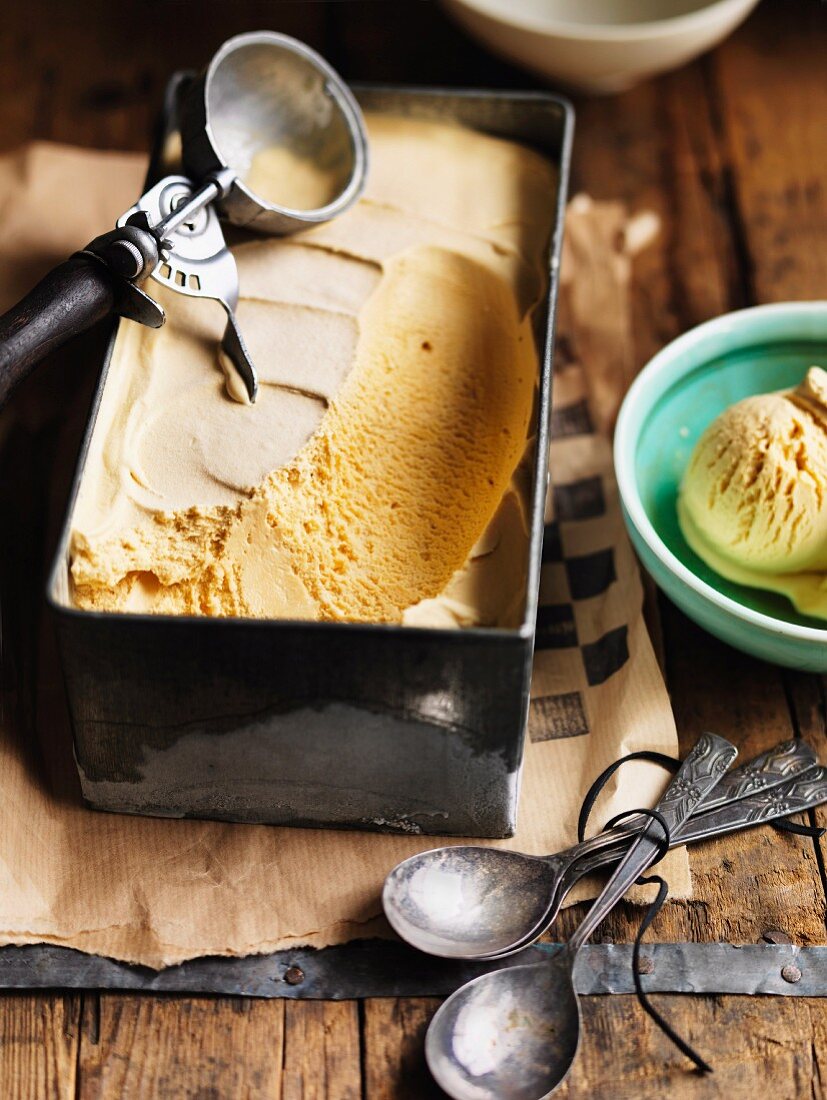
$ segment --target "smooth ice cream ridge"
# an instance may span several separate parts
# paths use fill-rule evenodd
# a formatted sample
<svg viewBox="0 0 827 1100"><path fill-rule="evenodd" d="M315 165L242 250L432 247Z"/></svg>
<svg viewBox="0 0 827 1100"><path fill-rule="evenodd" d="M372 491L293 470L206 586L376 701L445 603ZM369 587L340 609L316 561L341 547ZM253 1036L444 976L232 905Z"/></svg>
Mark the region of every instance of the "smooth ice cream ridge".
<svg viewBox="0 0 827 1100"><path fill-rule="evenodd" d="M725 410L700 438L682 481L677 507L681 529L690 546L714 571L735 582L782 593L803 613L827 620L827 371L811 366L801 384L793 389L746 398Z"/></svg>
<svg viewBox="0 0 827 1100"><path fill-rule="evenodd" d="M192 302L162 295L172 323L159 333L123 324L90 450L73 526L72 567L75 602L86 608L198 614L405 622L417 625L517 625L522 612L528 547L526 452L534 411L537 365L531 315L545 288L544 260L553 216L554 172L544 158L521 146L454 127L378 116L368 118L374 169L364 200L334 222L288 240L252 240L235 247L243 293L238 315L261 378L257 405L242 407L227 397L215 350L222 320ZM483 176L487 185L478 202L468 203Z"/></svg>

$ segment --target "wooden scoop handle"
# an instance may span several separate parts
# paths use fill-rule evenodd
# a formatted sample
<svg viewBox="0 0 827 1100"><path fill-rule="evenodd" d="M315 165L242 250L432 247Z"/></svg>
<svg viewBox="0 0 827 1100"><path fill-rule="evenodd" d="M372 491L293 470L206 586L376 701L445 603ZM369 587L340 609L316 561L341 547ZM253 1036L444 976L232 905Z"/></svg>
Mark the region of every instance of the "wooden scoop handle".
<svg viewBox="0 0 827 1100"><path fill-rule="evenodd" d="M26 377L37 363L51 351L88 329L113 311L115 296L112 277L102 262L85 255L75 255L49 272L25 297L0 318L0 409L4 405L14 387Z"/></svg>

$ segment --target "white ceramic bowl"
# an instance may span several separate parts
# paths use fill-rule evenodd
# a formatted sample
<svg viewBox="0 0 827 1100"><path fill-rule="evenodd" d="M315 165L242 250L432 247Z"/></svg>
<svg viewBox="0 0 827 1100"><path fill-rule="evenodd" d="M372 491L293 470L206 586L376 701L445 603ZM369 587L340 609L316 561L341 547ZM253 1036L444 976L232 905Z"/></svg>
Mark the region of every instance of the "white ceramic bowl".
<svg viewBox="0 0 827 1100"><path fill-rule="evenodd" d="M677 67L720 42L750 13L759 0L442 0L446 8L468 32L497 53L542 76L580 90L608 92L620 91L651 75Z"/></svg>

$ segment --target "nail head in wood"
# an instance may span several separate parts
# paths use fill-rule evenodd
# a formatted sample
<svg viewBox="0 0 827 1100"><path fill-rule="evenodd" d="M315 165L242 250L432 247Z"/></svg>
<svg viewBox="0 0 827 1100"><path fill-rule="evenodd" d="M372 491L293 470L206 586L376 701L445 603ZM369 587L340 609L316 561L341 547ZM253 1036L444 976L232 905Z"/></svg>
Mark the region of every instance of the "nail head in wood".
<svg viewBox="0 0 827 1100"><path fill-rule="evenodd" d="M786 933L779 929L775 928L768 928L762 935L762 939L766 942L778 945L788 945L792 943L791 939Z"/></svg>

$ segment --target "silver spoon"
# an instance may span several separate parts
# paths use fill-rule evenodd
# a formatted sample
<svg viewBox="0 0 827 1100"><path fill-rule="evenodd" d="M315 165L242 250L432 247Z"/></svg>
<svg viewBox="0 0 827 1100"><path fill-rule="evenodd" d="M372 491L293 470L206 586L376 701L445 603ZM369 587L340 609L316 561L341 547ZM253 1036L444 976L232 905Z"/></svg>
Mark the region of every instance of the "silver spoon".
<svg viewBox="0 0 827 1100"><path fill-rule="evenodd" d="M568 1073L579 1047L580 1009L572 978L577 952L643 871L654 861L660 848L654 825L650 825L630 848L566 946L545 963L512 967L486 974L462 986L443 1003L428 1027L425 1047L427 1063L437 1083L456 1100L541 1100L552 1092ZM735 757L737 749L716 735L703 734L656 806L670 833L681 825L708 794Z"/></svg>
<svg viewBox="0 0 827 1100"><path fill-rule="evenodd" d="M643 818L581 844L544 858L511 851L473 845L451 846L420 853L397 865L387 877L383 891L383 906L391 926L407 942L426 953L449 958L488 958L519 951L543 932L555 917L565 895L559 891L584 858L609 848L608 862L619 858L616 847L628 845L629 837L646 822ZM704 812L754 792L771 788L815 765L815 753L804 741L786 741L725 775L712 795L700 808Z"/></svg>

